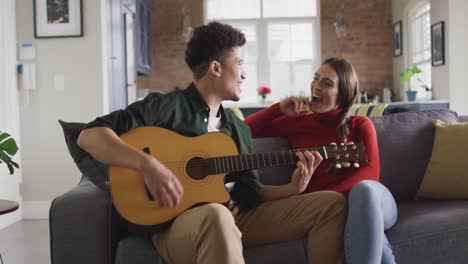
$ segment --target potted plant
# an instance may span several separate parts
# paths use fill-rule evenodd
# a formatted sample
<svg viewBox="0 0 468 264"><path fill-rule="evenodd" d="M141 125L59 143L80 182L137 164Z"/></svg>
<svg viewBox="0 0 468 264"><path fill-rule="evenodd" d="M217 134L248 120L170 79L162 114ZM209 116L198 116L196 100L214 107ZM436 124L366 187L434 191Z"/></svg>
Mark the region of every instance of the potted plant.
<svg viewBox="0 0 468 264"><path fill-rule="evenodd" d="M414 75L422 73L422 71L419 67L415 66L411 68L407 67L404 71L400 73L400 80L402 84L408 83L408 89L406 92L408 101L416 101L417 91L411 89L411 79Z"/></svg>
<svg viewBox="0 0 468 264"><path fill-rule="evenodd" d="M18 164L12 160L12 157L17 153L18 149L17 145L15 141L11 135L2 131L0 131L0 164L4 162L7 166L11 175L14 171L14 168L19 168Z"/></svg>
<svg viewBox="0 0 468 264"><path fill-rule="evenodd" d="M269 87L265 86L261 86L257 88L258 95L261 97L261 103L265 103L267 95L271 93L271 89Z"/></svg>

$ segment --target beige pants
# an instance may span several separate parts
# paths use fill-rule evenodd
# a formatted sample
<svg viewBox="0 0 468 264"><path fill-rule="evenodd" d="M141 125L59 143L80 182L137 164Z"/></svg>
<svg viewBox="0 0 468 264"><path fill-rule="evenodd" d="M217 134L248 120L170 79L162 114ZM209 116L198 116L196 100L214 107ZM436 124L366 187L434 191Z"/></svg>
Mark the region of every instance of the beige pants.
<svg viewBox="0 0 468 264"><path fill-rule="evenodd" d="M235 264L244 263L242 252L243 248L283 241L295 240L307 237L307 251L309 263L344 263L343 235L346 218L346 201L343 195L329 191L321 191L263 203L253 210L238 213L229 211L225 206L217 204L209 204L191 209L179 215L168 230L153 236L153 242L158 251L166 262L179 264L194 263L217 263Z"/></svg>

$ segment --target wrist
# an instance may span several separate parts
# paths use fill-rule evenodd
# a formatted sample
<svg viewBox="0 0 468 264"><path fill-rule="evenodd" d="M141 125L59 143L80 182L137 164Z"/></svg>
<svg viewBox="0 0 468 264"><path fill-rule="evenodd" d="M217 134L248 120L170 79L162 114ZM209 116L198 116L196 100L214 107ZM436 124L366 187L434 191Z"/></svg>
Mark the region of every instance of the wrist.
<svg viewBox="0 0 468 264"><path fill-rule="evenodd" d="M140 152L137 158L135 169L141 172L146 170L145 168L149 167L149 165L152 161L153 157L143 152Z"/></svg>
<svg viewBox="0 0 468 264"><path fill-rule="evenodd" d="M283 114L285 114L285 108L284 110L286 102L284 101L287 99L285 99L283 100L278 103L278 107L279 111Z"/></svg>
<svg viewBox="0 0 468 264"><path fill-rule="evenodd" d="M297 185L293 183L290 183L285 186L285 189L286 187L288 193L290 196L295 195L297 195L301 193L300 191L300 187Z"/></svg>

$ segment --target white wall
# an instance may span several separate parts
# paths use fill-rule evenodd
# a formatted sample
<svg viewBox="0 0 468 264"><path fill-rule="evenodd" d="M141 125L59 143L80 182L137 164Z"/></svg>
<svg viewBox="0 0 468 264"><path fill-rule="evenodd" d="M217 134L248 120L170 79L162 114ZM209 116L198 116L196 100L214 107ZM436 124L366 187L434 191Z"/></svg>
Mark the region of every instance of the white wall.
<svg viewBox="0 0 468 264"><path fill-rule="evenodd" d="M448 27L449 38L450 42L446 43L446 50L449 54L449 64L450 102L451 108L461 114L468 115L468 84L466 71L468 60L468 17L466 14L468 11L468 0L449 0L449 18L445 25L446 30Z"/></svg>
<svg viewBox="0 0 468 264"><path fill-rule="evenodd" d="M21 151L22 147L20 135L20 128L17 85L16 80L16 38L15 15L15 0L2 0L0 3L0 130L8 133L14 137L20 149L12 159L22 167L21 156ZM0 199L12 200L21 203L21 196L19 190L19 184L21 181L21 169L16 169L14 174L10 175L8 170L3 162L0 166ZM22 209L20 206L20 209L14 212L0 216L0 229L1 229L21 219Z"/></svg>
<svg viewBox="0 0 468 264"><path fill-rule="evenodd" d="M468 45L468 18L465 13L468 9L468 0L430 0L431 6L431 24L441 21L445 22L445 65L432 67L433 98L440 100L449 100L450 108L461 114L468 114L468 85L465 72L468 55L467 49ZM409 1L403 0L392 0L393 22L403 20L403 29L407 32L403 34L403 56L393 59L394 88L401 87L398 76L405 66L405 56L408 46L404 40L408 40L407 31L406 7L418 0L413 0ZM401 89L396 89L403 93Z"/></svg>
<svg viewBox="0 0 468 264"><path fill-rule="evenodd" d="M25 41L34 43L36 50L37 90L30 93L29 104L25 96L21 96L22 101L20 106L22 147L23 198L25 202L25 207L41 205L45 206L54 198L75 186L81 177L66 148L62 131L56 119L77 122L87 122L104 113L104 104L106 100L103 95L105 85L103 63L103 43L101 6L103 1L89 0L83 0L83 12L84 36L77 38L67 38L35 39L33 27L33 1L17 1L17 34L19 43ZM65 87L64 91L59 91L54 88L54 75L64 75Z"/></svg>
<svg viewBox="0 0 468 264"><path fill-rule="evenodd" d="M445 21L445 64L441 66L432 67L432 72L433 94L434 99L438 99L449 100L451 104L450 98L451 100L451 92L450 92L452 85L450 82L449 74L451 67L450 63L451 59L453 53L449 47L450 43L452 42L450 37L451 35L451 31L446 29L449 29L449 13L448 2L450 1L431 0L431 25L440 21Z"/></svg>

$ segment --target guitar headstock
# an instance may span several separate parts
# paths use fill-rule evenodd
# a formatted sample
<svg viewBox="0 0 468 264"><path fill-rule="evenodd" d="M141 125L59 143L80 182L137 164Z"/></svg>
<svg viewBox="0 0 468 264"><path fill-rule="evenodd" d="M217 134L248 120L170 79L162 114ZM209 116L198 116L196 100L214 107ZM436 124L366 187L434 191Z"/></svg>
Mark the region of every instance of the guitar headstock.
<svg viewBox="0 0 468 264"><path fill-rule="evenodd" d="M337 164L344 164L345 167L350 167L346 165L352 163L355 168L359 167L359 163L365 163L368 161L366 152L365 151L365 145L361 142L359 143L351 143L345 144L343 143L339 145L332 143L327 149L328 159L337 163Z"/></svg>

